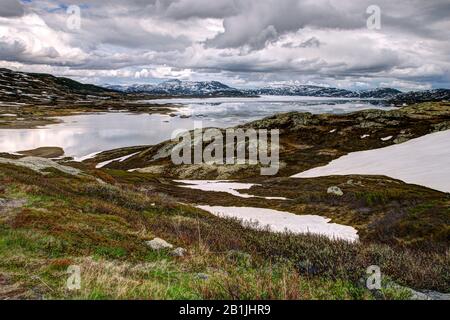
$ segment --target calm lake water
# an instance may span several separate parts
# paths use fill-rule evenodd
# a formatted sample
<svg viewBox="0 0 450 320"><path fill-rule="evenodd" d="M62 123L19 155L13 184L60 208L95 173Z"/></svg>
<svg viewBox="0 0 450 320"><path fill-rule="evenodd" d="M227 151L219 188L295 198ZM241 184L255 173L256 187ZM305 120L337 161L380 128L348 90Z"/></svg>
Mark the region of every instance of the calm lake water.
<svg viewBox="0 0 450 320"><path fill-rule="evenodd" d="M170 104L176 104L174 111L175 117L157 114L134 114L119 112L109 113L85 114L58 118L63 122L34 129L0 129L0 152L14 152L46 146L58 146L64 148L66 156L81 158L96 152L129 146L146 145L156 144L171 138L173 132L178 129L190 130L194 128L194 121L202 121L203 127L217 127L222 128L244 123L282 112L295 111L318 113L343 113L372 108L378 108L389 109L380 105L374 105L367 101L351 101L343 99L300 97L276 97L244 98L175 99L152 100L152 103Z"/></svg>

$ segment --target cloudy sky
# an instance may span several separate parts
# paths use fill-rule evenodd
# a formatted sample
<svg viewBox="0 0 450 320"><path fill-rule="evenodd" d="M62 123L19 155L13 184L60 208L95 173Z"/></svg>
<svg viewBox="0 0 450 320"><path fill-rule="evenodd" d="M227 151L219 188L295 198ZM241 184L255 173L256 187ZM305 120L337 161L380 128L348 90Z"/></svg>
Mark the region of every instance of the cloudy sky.
<svg viewBox="0 0 450 320"><path fill-rule="evenodd" d="M236 87L253 87L283 81L334 86L352 89L363 89L380 86L394 87L402 90L450 87L450 0L228 0L92 0L88 1L56 0L0 0L0 66L23 71L44 72L71 77L84 82L99 83L155 83L171 78L194 80L217 80ZM366 11L371 4L380 7L380 29L368 28L368 24L374 27L373 11Z"/></svg>

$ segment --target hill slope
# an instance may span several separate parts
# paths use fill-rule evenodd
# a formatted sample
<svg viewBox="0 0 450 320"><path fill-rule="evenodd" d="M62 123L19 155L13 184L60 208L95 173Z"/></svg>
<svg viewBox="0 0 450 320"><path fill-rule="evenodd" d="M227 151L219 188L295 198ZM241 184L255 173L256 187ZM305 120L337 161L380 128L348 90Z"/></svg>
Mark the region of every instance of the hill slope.
<svg viewBox="0 0 450 320"><path fill-rule="evenodd" d="M58 77L48 74L28 73L18 72L7 69L0 69L0 101L18 103L35 103L33 104L53 103L61 101L77 99L78 100L85 99L89 96L97 98L103 98L117 92L110 89L104 88L90 84L84 84L68 78Z"/></svg>

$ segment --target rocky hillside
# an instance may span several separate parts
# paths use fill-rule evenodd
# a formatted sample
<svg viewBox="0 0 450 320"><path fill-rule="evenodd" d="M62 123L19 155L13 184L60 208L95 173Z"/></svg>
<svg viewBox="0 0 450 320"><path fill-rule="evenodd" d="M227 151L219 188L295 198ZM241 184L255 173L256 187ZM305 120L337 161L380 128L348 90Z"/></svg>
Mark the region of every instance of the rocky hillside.
<svg viewBox="0 0 450 320"><path fill-rule="evenodd" d="M433 89L435 90L415 91L411 91L406 93L402 93L395 96L388 101L396 104L403 103L410 104L423 102L442 101L450 101L450 89Z"/></svg>
<svg viewBox="0 0 450 320"><path fill-rule="evenodd" d="M280 129L280 156L281 166L277 176L289 176L329 162L350 152L380 148L399 143L434 132L450 129L450 105L446 103L427 103L391 111L369 110L341 115L301 113L295 112L280 114L247 124L243 128L266 129ZM144 172L159 174L167 177L189 179L231 179L256 177L260 175L260 167L250 165L236 165L218 166L202 164L198 165L173 165L170 159L170 153L173 144L170 140L158 145L147 148L125 161L111 163L106 167L129 170L138 168ZM126 155L117 150L91 161L100 162Z"/></svg>
<svg viewBox="0 0 450 320"><path fill-rule="evenodd" d="M117 92L110 89L104 88L89 84L83 84L68 78L60 77L56 77L49 74L42 74L17 72L7 69L0 69L0 101L5 102L35 104L55 104L61 102L73 100L98 99L104 99Z"/></svg>

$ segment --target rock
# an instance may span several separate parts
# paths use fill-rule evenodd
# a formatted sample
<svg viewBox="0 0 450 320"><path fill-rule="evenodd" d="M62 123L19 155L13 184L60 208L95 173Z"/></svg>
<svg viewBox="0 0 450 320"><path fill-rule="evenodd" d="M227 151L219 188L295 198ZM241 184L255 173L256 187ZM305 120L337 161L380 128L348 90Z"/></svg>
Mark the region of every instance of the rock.
<svg viewBox="0 0 450 320"><path fill-rule="evenodd" d="M410 295L409 299L412 300L450 300L450 294L443 293L435 291L427 290L418 291L408 287L402 286L396 283L392 282L393 283L389 283L385 286L388 288L393 288L399 290L406 290Z"/></svg>
<svg viewBox="0 0 450 320"><path fill-rule="evenodd" d="M371 128L379 128L383 127L383 124L371 121L363 121L356 127L364 128L362 129Z"/></svg>
<svg viewBox="0 0 450 320"><path fill-rule="evenodd" d="M154 250L169 249L173 248L173 245L169 243L162 239L158 238L154 238L153 240L144 242L148 245L148 246Z"/></svg>
<svg viewBox="0 0 450 320"><path fill-rule="evenodd" d="M327 191L328 194L332 194L338 196L342 196L344 195L343 191L338 187L336 186L332 186L328 188Z"/></svg>
<svg viewBox="0 0 450 320"><path fill-rule="evenodd" d="M432 126L433 130L433 132L436 132L448 130L450 129L450 121L446 121L441 123L435 124Z"/></svg>
<svg viewBox="0 0 450 320"><path fill-rule="evenodd" d="M24 199L6 199L0 198L0 214L8 211L9 210L22 207L23 206L26 204L26 200Z"/></svg>
<svg viewBox="0 0 450 320"><path fill-rule="evenodd" d="M450 300L450 294L448 293L441 293L436 291L424 290L423 293L424 294L431 300Z"/></svg>
<svg viewBox="0 0 450 320"><path fill-rule="evenodd" d="M56 158L61 157L64 155L64 151L62 148L58 147L42 147L31 150L19 151L18 153L23 155L30 156L45 158Z"/></svg>
<svg viewBox="0 0 450 320"><path fill-rule="evenodd" d="M401 135L397 136L394 140L395 145L396 144L400 144L410 140L413 136L411 135Z"/></svg>
<svg viewBox="0 0 450 320"><path fill-rule="evenodd" d="M208 280L209 276L208 274L202 273L197 273L196 278L200 279L201 280Z"/></svg>
<svg viewBox="0 0 450 320"><path fill-rule="evenodd" d="M187 250L183 248L179 247L175 249L170 253L174 256L181 257L183 257L187 252Z"/></svg>
<svg viewBox="0 0 450 320"><path fill-rule="evenodd" d="M67 174L74 175L78 175L82 172L80 170L75 168L63 165L49 159L39 157L35 157L29 156L31 157L26 157L19 159L14 159L0 158L0 163L12 164L13 165L25 167L37 172L42 173L45 169L49 168L53 168Z"/></svg>
<svg viewBox="0 0 450 320"><path fill-rule="evenodd" d="M129 170L129 172L147 173L152 174L162 174L164 171L166 166L164 165L155 165L153 166L149 166L144 168L140 168L132 170Z"/></svg>
<svg viewBox="0 0 450 320"><path fill-rule="evenodd" d="M349 179L347 182L348 185L359 186L364 186L362 182L360 181L356 181L356 183L353 179Z"/></svg>

